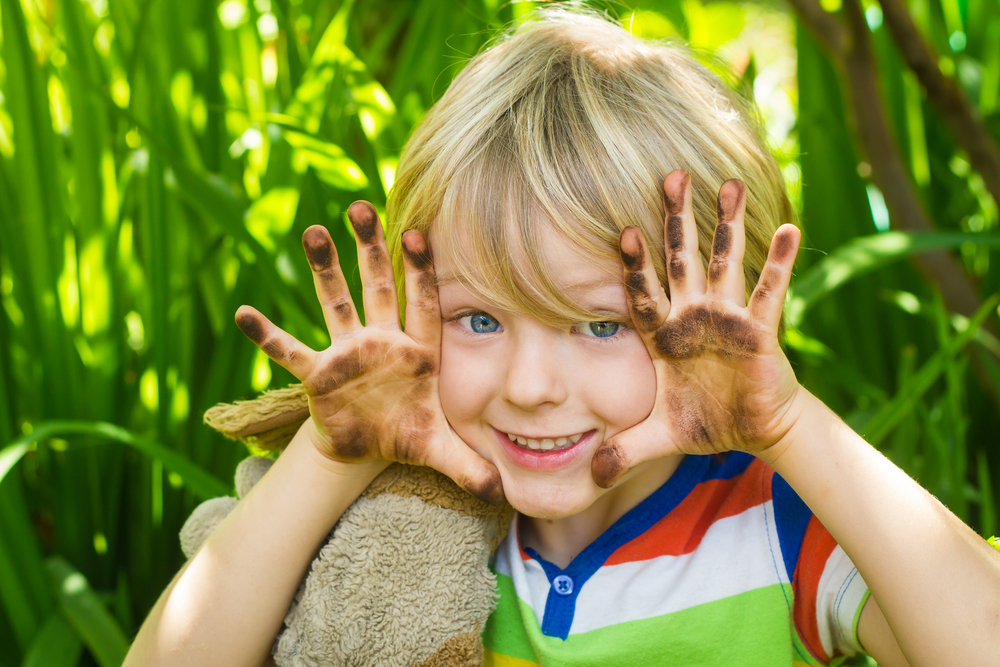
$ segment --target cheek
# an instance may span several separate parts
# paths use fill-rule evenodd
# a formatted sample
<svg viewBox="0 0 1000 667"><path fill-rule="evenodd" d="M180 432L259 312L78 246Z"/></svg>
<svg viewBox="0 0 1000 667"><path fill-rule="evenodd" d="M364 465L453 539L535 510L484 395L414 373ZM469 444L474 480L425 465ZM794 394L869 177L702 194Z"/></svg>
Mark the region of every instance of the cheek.
<svg viewBox="0 0 1000 667"><path fill-rule="evenodd" d="M441 347L440 380L440 394L442 409L450 424L462 436L464 428L478 422L494 392L493 388L494 380L489 371L497 366L489 363L489 354L482 350L474 350L449 336L444 334Z"/></svg>
<svg viewBox="0 0 1000 667"><path fill-rule="evenodd" d="M580 384L585 393L587 402L591 409L602 418L608 429L604 436L609 437L638 423L647 417L652 411L656 395L656 376L652 362L642 341L636 336L622 344L623 349L617 350L614 354L593 356Z"/></svg>

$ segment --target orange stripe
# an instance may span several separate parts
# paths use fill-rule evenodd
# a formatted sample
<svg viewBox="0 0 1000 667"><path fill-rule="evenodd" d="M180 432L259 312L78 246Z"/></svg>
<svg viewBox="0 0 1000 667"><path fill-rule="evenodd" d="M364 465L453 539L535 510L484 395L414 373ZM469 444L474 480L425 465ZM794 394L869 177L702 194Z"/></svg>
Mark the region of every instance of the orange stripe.
<svg viewBox="0 0 1000 667"><path fill-rule="evenodd" d="M830 660L823 648L819 633L816 604L819 582L830 555L837 545L834 539L815 516L811 516L806 529L793 578L794 604L794 622L802 641L818 660L824 663Z"/></svg>
<svg viewBox="0 0 1000 667"><path fill-rule="evenodd" d="M677 556L693 552L698 546L711 524L720 519L736 515L771 499L771 479L774 472L761 461L756 458L743 473L729 480L711 480L700 483L692 491L674 510L643 534L619 548L610 556L604 565L611 565L650 559L666 555Z"/></svg>

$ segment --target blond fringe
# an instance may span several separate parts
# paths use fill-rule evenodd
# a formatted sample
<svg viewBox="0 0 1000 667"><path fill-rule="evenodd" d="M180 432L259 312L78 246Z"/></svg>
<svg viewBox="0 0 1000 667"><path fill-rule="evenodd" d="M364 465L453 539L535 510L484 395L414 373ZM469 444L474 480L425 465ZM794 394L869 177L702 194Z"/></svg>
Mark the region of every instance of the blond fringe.
<svg viewBox="0 0 1000 667"><path fill-rule="evenodd" d="M309 415L306 391L302 384L293 384L286 388L266 392L256 399L217 405L205 412L204 423L231 439L239 440L252 447L262 450L284 449Z"/></svg>

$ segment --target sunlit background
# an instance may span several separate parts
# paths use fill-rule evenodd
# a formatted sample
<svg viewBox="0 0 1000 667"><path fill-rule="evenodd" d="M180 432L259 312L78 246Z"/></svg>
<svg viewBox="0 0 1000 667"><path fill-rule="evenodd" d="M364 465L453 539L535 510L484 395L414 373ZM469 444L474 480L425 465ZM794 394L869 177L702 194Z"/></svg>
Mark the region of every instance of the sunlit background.
<svg viewBox="0 0 1000 667"><path fill-rule="evenodd" d="M146 612L182 562L176 533L198 501L231 492L233 470L248 450L201 425L205 409L294 381L258 351L232 323L238 305L251 303L310 346L326 347L326 333L299 240L305 227L319 222L329 227L356 295L360 284L344 211L357 198L384 208L402 145L414 125L494 31L527 16L538 3L491 0L223 0L0 0L0 638L0 665L118 665ZM689 44L700 59L756 104L806 235L787 314L786 346L801 381L985 537L997 530L992 480L1000 475L1000 326L993 297L1000 289L997 199L1000 195L1000 7L995 0L842 0L740 3L693 0L643 0L632 3L590 3L638 36ZM932 72L952 87L949 97L916 72L898 44L921 34ZM890 35L891 6L910 16L912 32ZM848 51L829 35L871 47L871 53ZM965 102L957 114L940 110L956 97ZM865 88L867 70L878 86Z"/></svg>

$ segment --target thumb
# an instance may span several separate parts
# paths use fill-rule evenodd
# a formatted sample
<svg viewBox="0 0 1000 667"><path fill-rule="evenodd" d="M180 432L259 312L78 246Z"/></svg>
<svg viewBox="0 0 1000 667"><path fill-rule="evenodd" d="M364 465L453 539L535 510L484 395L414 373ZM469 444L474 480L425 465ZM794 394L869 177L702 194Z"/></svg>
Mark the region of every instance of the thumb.
<svg viewBox="0 0 1000 667"><path fill-rule="evenodd" d="M446 475L467 492L485 502L495 506L505 499L500 473L495 466L475 452L450 429L447 425L445 435L429 447L424 464Z"/></svg>
<svg viewBox="0 0 1000 667"><path fill-rule="evenodd" d="M599 446L592 460L592 475L595 482L600 488L610 488L627 472L638 464L674 453L674 448L666 443L671 442L670 434L665 424L656 420L648 419L613 436Z"/></svg>

